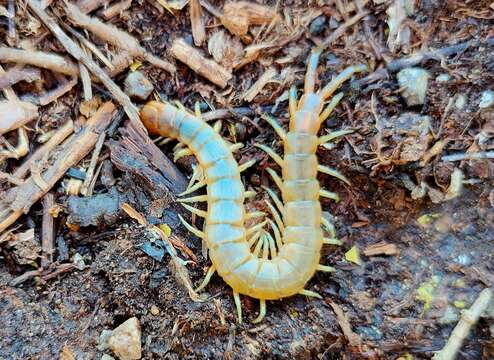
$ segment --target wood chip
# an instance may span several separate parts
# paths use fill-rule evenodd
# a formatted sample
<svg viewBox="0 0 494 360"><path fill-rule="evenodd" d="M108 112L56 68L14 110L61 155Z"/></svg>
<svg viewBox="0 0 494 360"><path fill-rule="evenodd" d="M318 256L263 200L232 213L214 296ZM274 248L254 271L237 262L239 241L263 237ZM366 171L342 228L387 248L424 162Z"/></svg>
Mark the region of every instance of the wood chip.
<svg viewBox="0 0 494 360"><path fill-rule="evenodd" d="M204 22L202 10L199 0L190 0L190 14L192 33L195 46L201 46L205 39L206 39L206 35Z"/></svg>
<svg viewBox="0 0 494 360"><path fill-rule="evenodd" d="M207 58L197 49L191 46L183 39L179 37L179 39L174 40L171 48L171 52L173 56L191 68L195 72L209 80L223 89L227 84L227 82L231 79L232 75L229 71L218 64L213 60Z"/></svg>
<svg viewBox="0 0 494 360"><path fill-rule="evenodd" d="M226 2L223 9L223 15L220 19L223 25L234 35L243 35L247 34L250 25L257 25L268 24L279 19L279 16L272 7L245 1L238 2Z"/></svg>
<svg viewBox="0 0 494 360"><path fill-rule="evenodd" d="M14 101L0 101L0 136L8 132L16 129L37 118L38 114L38 107L28 102Z"/></svg>
<svg viewBox="0 0 494 360"><path fill-rule="evenodd" d="M396 255L400 252L399 251L396 245L383 242L379 242L381 243L374 244L367 247L363 250L363 254L366 256L387 255Z"/></svg>
<svg viewBox="0 0 494 360"><path fill-rule="evenodd" d="M275 78L278 74L277 70L274 68L268 68L262 75L242 96L243 99L249 102L251 102L264 87Z"/></svg>

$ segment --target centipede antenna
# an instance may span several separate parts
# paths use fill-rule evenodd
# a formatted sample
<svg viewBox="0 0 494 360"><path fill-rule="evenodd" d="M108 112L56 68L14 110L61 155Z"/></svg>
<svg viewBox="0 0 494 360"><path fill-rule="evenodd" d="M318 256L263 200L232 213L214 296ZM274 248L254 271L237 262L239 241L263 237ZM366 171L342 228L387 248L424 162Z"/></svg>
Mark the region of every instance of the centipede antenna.
<svg viewBox="0 0 494 360"><path fill-rule="evenodd" d="M319 172L332 176L344 182L348 185L351 186L351 184L349 180L342 174L338 171L336 170L323 165L318 165L318 168L317 168Z"/></svg>
<svg viewBox="0 0 494 360"><path fill-rule="evenodd" d="M329 266L318 264L316 268L318 271L329 272L334 272L337 270L334 267L330 266Z"/></svg>
<svg viewBox="0 0 494 360"><path fill-rule="evenodd" d="M200 181L198 182L192 186L191 186L186 190L183 192L179 194L179 196L183 196L194 192L200 188L206 185L206 182L202 181Z"/></svg>
<svg viewBox="0 0 494 360"><path fill-rule="evenodd" d="M269 147L262 144L255 144L253 145L259 148L268 154L279 166L283 166L283 161L281 157L277 154L276 154L274 150Z"/></svg>
<svg viewBox="0 0 494 360"><path fill-rule="evenodd" d="M219 120L213 125L213 130L217 133L219 133L221 130L222 126L222 122L223 121Z"/></svg>
<svg viewBox="0 0 494 360"><path fill-rule="evenodd" d="M283 182L281 178L276 172L276 171L270 168L267 168L266 170L270 175L281 192L283 188Z"/></svg>
<svg viewBox="0 0 494 360"><path fill-rule="evenodd" d="M195 116L200 119L202 118L202 116L200 107L200 103L201 102L197 101L196 100L194 108L195 112Z"/></svg>
<svg viewBox="0 0 494 360"><path fill-rule="evenodd" d="M256 192L252 190L248 190L250 191L246 191L244 194L245 198L251 198L255 196L256 196Z"/></svg>
<svg viewBox="0 0 494 360"><path fill-rule="evenodd" d="M233 291L233 295L236 308L237 311L238 321L240 325L242 322L242 313L241 306L240 297L238 292Z"/></svg>
<svg viewBox="0 0 494 360"><path fill-rule="evenodd" d="M188 203L203 202L207 201L207 195L197 195L199 196L195 196L187 198L182 198L177 200L178 202L183 203Z"/></svg>
<svg viewBox="0 0 494 360"><path fill-rule="evenodd" d="M335 202L339 202L340 200L340 198L338 194L333 192L328 191L324 189L320 189L319 194L322 197L329 198L335 201Z"/></svg>
<svg viewBox="0 0 494 360"><path fill-rule="evenodd" d="M263 187L274 202L280 214L283 214L284 212L284 207L282 202L273 190L269 188L263 186Z"/></svg>
<svg viewBox="0 0 494 360"><path fill-rule="evenodd" d="M270 201L266 200L265 201L269 209L275 220L277 226L282 232L284 229L284 224L280 215L276 209L271 203Z"/></svg>
<svg viewBox="0 0 494 360"><path fill-rule="evenodd" d="M295 114L297 110L297 89L295 86L291 86L289 92L289 109L290 115L292 118Z"/></svg>
<svg viewBox="0 0 494 360"><path fill-rule="evenodd" d="M321 222L327 232L329 232L331 237L334 238L336 238L336 231L334 225L327 219L323 217L321 217Z"/></svg>
<svg viewBox="0 0 494 360"><path fill-rule="evenodd" d="M174 155L173 161L175 162L179 160L181 158L185 156L188 156L193 154L192 150L188 148L184 148L186 149L182 149L176 152Z"/></svg>
<svg viewBox="0 0 494 360"><path fill-rule="evenodd" d="M333 245L340 246L342 245L342 241L336 238L328 238L324 237L323 240L323 244L329 245Z"/></svg>
<svg viewBox="0 0 494 360"><path fill-rule="evenodd" d="M247 238L261 229L266 225L267 221L266 220L261 223L255 225L248 229L247 228L246 235Z"/></svg>
<svg viewBox="0 0 494 360"><path fill-rule="evenodd" d="M240 165L239 166L238 168L240 173L244 171L248 168L255 164L255 159L252 159Z"/></svg>
<svg viewBox="0 0 494 360"><path fill-rule="evenodd" d="M285 140L286 136L286 132L273 117L269 116L270 115L263 114L262 117L266 122L268 122L275 131L279 137L283 140Z"/></svg>
<svg viewBox="0 0 494 360"><path fill-rule="evenodd" d="M346 130L341 130L332 132L319 138L319 145L329 142L336 138L355 132L351 129L344 129Z"/></svg>
<svg viewBox="0 0 494 360"><path fill-rule="evenodd" d="M320 299L322 299L322 296L316 292L310 290L304 289L300 291L299 294L304 295L310 297L314 297Z"/></svg>
<svg viewBox="0 0 494 360"><path fill-rule="evenodd" d="M230 148L229 148L232 153L235 152L245 146L244 145L243 143L236 143L232 145L231 144Z"/></svg>
<svg viewBox="0 0 494 360"><path fill-rule="evenodd" d="M276 224L271 220L269 219L268 218L268 222L273 231L275 236L276 244L279 250L282 247L283 243L280 231Z"/></svg>
<svg viewBox="0 0 494 360"><path fill-rule="evenodd" d="M332 113L334 109L338 104L340 102L344 95L343 93L339 93L333 97L330 102L319 116L319 123L321 123L327 119Z"/></svg>
<svg viewBox="0 0 494 360"><path fill-rule="evenodd" d="M205 236L204 232L201 231L196 228L190 224L179 214L178 216L182 224L191 232L198 237L204 240Z"/></svg>
<svg viewBox="0 0 494 360"><path fill-rule="evenodd" d="M262 321L266 314L266 302L264 299L260 299L260 308L258 317L251 322L255 324L258 323Z"/></svg>
<svg viewBox="0 0 494 360"><path fill-rule="evenodd" d="M191 213L196 214L196 215L204 218L207 216L207 212L196 208L192 206L185 204L187 203L182 203L182 206L186 209L190 211Z"/></svg>
<svg viewBox="0 0 494 360"><path fill-rule="evenodd" d="M199 292L205 288L209 282L216 270L213 264L208 270L205 276L205 277L201 283L200 286L195 289L196 292Z"/></svg>
<svg viewBox="0 0 494 360"><path fill-rule="evenodd" d="M247 213L245 217L246 220L255 218L264 216L265 214L264 212L260 211L255 211L253 212Z"/></svg>
<svg viewBox="0 0 494 360"><path fill-rule="evenodd" d="M340 87L342 83L351 78L355 73L360 72L366 71L367 67L364 65L355 65L346 68L329 83L320 91L320 95L323 100L327 99Z"/></svg>
<svg viewBox="0 0 494 360"><path fill-rule="evenodd" d="M305 76L304 89L305 94L314 93L318 62L323 49L320 47L316 47L318 48L313 49L310 56L308 60L308 64L306 74Z"/></svg>

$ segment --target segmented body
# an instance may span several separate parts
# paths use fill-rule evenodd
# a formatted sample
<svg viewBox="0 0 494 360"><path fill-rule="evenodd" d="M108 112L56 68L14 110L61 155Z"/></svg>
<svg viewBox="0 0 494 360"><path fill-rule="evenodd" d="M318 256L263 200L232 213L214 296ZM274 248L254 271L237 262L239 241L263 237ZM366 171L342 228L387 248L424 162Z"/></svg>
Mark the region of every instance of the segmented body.
<svg viewBox="0 0 494 360"><path fill-rule="evenodd" d="M158 135L175 138L189 147L197 158L204 172L207 186L207 208L204 232L194 231L206 241L213 267L233 290L239 309L238 293L261 299L262 317L265 311L265 300L279 299L297 294L318 295L303 288L317 270L326 270L330 268L319 264L321 248L324 242L321 224L320 186L316 178L318 171L322 171L315 153L321 142L317 135L321 122L331 111L326 111L320 116L325 101L341 83L363 67L352 67L318 93L314 93L315 74L319 52L313 52L306 78L305 93L297 104L295 92L291 91L290 102L291 119L288 133L276 124L270 121L284 142L284 158L279 157L271 149L264 147L282 168L282 179L274 175L275 181L280 188L284 205L278 201L277 206L281 213L276 222L282 235L277 237L276 246L269 244L270 257L266 251L259 257L259 247L252 249L254 243L244 225L246 218L244 207L245 192L240 177L240 170L227 144L216 131L202 120L169 104L150 102L141 110L141 119L150 132ZM276 209L271 206L275 218ZM326 173L337 172L327 169Z"/></svg>

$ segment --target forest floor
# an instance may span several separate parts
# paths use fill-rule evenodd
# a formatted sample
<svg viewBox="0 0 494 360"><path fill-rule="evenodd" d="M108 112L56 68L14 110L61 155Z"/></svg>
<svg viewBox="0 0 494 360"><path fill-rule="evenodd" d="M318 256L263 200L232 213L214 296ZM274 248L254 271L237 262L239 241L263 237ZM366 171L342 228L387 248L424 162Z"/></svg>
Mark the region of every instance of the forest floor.
<svg viewBox="0 0 494 360"><path fill-rule="evenodd" d="M201 359L429 359L445 346L453 331L483 290L494 287L494 3L490 1L383 0L269 1L231 3L197 0L78 0L73 7L62 1L0 0L0 88L5 96L0 102L0 359L100 359L105 354L126 359L106 346L101 335L135 317L139 322L142 359ZM258 194L245 202L248 209L268 212L266 187L277 188L266 169L280 170L274 161L254 144L264 144L283 154L283 143L263 117L271 114L285 129L288 125L288 89L295 84L301 97L309 53L318 46L323 48L316 85L319 89L349 65L365 64L369 71L355 75L340 88L345 97L321 126L321 134L344 129L354 130L317 150L319 163L338 170L351 181L351 185L324 174L318 176L322 187L339 195L339 201L321 199L324 216L333 223L342 246L325 245L320 261L337 269L333 273L318 272L305 287L322 295L320 300L300 295L267 303L267 315L260 324L252 324L259 311L259 301L242 295L243 322L239 325L231 289L217 274L201 294L193 292L210 267L200 240L181 225L178 214L202 229L202 219L187 212L176 200L187 185L197 162L188 154L173 162L175 144L144 133L137 112L149 100L178 101L187 109L199 108L208 123L221 122L221 134L228 142L245 144L234 154L240 165L252 159L257 163L241 173L245 188ZM493 300L471 326L458 353L457 359L494 359L494 304Z"/></svg>

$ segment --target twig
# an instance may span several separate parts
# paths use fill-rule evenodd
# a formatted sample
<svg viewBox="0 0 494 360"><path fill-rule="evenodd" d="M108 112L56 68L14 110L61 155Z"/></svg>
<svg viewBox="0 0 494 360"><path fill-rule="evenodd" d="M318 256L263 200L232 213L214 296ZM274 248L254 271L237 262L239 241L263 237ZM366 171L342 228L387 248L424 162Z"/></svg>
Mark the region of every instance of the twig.
<svg viewBox="0 0 494 360"><path fill-rule="evenodd" d="M55 230L54 219L52 215L51 210L55 204L54 197L53 193L47 193L43 199L43 208L42 231L42 251L41 266L45 269L53 260Z"/></svg>
<svg viewBox="0 0 494 360"><path fill-rule="evenodd" d="M26 176L30 169L32 164L37 161L41 159L70 135L74 130L73 120L68 120L64 125L59 128L56 132L44 145L40 147L14 172L13 176L18 179L22 179Z"/></svg>
<svg viewBox="0 0 494 360"><path fill-rule="evenodd" d="M325 48L329 47L339 38L351 27L361 20L363 18L369 14L369 11L364 11L359 13L358 13L346 21L341 25L325 39L323 40L321 45Z"/></svg>
<svg viewBox="0 0 494 360"><path fill-rule="evenodd" d="M76 4L77 6L84 14L89 13L95 10L104 5L108 4L111 0L78 0Z"/></svg>
<svg viewBox="0 0 494 360"><path fill-rule="evenodd" d="M81 48L71 39L67 35L60 27L52 17L51 17L41 8L36 0L26 0L29 6L40 19L50 30L70 54L76 59L84 64L107 88L115 99L117 101L123 106L128 116L135 127L145 132L144 126L140 120L137 108L135 106L130 99L96 63L85 55Z"/></svg>
<svg viewBox="0 0 494 360"><path fill-rule="evenodd" d="M15 4L14 0L9 0L8 3L8 35L9 39L14 40L15 40L16 36L15 17Z"/></svg>
<svg viewBox="0 0 494 360"><path fill-rule="evenodd" d="M462 52L466 50L471 46L478 44L478 40L473 40L439 49L434 49L427 51L421 51L414 54L408 57L394 60L387 65L387 69L392 72L397 72L404 68L414 66L422 62L426 61L430 59L439 59L453 55Z"/></svg>
<svg viewBox="0 0 494 360"><path fill-rule="evenodd" d="M222 88L226 87L228 80L231 80L232 75L229 71L217 63L213 60L205 58L203 54L197 49L191 46L183 39L179 38L174 40L170 51L174 57L187 65L194 71L212 82Z"/></svg>
<svg viewBox="0 0 494 360"><path fill-rule="evenodd" d="M40 184L35 179L34 174L20 186L8 190L5 194L0 203L0 233L15 222L23 213L27 213L32 205L48 192L65 173L69 168L75 165L91 151L97 141L99 134L107 128L112 119L115 108L112 102L108 102L103 104L93 117L88 120L84 128L77 134L68 143L64 144L58 153L52 165L43 173L38 174L44 184Z"/></svg>
<svg viewBox="0 0 494 360"><path fill-rule="evenodd" d="M89 30L98 37L128 52L132 55L146 60L152 64L165 70L172 74L176 72L175 66L167 61L159 58L145 50L134 37L114 26L103 23L97 18L88 16L82 13L79 8L67 2L66 7L66 12L71 21L75 24Z"/></svg>
<svg viewBox="0 0 494 360"><path fill-rule="evenodd" d="M481 159L494 159L494 151L481 151L483 152L467 153L460 153L442 156L444 157L440 158L444 161L452 161L450 162L466 160Z"/></svg>
<svg viewBox="0 0 494 360"><path fill-rule="evenodd" d="M76 269L75 265L71 263L65 263L63 264L57 264L59 265L53 264L47 269L40 268L40 269L29 271L12 280L9 284L9 286L16 286L28 280L33 277L40 276L42 280L46 281L66 272Z"/></svg>
<svg viewBox="0 0 494 360"><path fill-rule="evenodd" d="M86 177L81 188L80 193L85 196L89 196L93 195L88 191L93 178L95 167L96 167L98 158L105 140L106 134L105 132L102 132L99 137L94 149L90 162L90 164L86 173Z"/></svg>
<svg viewBox="0 0 494 360"><path fill-rule="evenodd" d="M329 304L333 309L337 317L338 322L341 328L343 333L347 339L351 347L356 348L360 348L362 341L360 337L352 330L349 322L346 315L338 304L335 303L328 299L325 299L325 302Z"/></svg>
<svg viewBox="0 0 494 360"><path fill-rule="evenodd" d="M195 45L200 47L206 38L205 27L204 22L201 5L200 6L199 0L191 0L189 4L191 25L192 33Z"/></svg>
<svg viewBox="0 0 494 360"><path fill-rule="evenodd" d="M40 51L17 49L6 47L0 47L0 61L5 62L11 62L19 64L27 64L50 70L71 76L77 76L79 72L77 65L72 62L72 61L54 53L48 53Z"/></svg>
<svg viewBox="0 0 494 360"><path fill-rule="evenodd" d="M464 340L468 335L471 329L476 323L481 315L487 308L492 300L493 296L492 290L490 288L486 288L481 292L469 310L463 310L460 320L453 331L444 348L433 356L433 360L453 360L460 349Z"/></svg>
<svg viewBox="0 0 494 360"><path fill-rule="evenodd" d="M0 74L0 89L11 86L21 81L31 82L37 80L39 80L41 75L39 69L33 68L22 68L20 69L15 67L8 70L2 74Z"/></svg>
<svg viewBox="0 0 494 360"><path fill-rule="evenodd" d="M15 101L9 100L11 101L0 101L0 136L6 133L21 127L34 119L38 117L38 107L28 102Z"/></svg>

